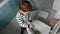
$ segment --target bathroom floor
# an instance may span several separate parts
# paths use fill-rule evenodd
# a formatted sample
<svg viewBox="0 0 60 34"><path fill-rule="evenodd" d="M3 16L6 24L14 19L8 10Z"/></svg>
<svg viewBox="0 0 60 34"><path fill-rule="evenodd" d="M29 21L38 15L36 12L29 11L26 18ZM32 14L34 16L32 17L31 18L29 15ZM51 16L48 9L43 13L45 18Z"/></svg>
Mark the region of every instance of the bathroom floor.
<svg viewBox="0 0 60 34"><path fill-rule="evenodd" d="M0 32L0 34L20 34L20 32L21 30L20 29L19 26L17 25L18 24L15 18ZM43 23L40 23L40 26L39 27L36 27L36 29L39 29L40 30L40 33L45 34L46 33L45 31L48 31L50 29L46 30L47 28L43 28L44 27L47 25L43 26ZM38 26L39 23L35 24L36 26ZM24 34L27 34L27 32L25 31ZM49 28L51 28L49 27ZM48 27L48 26L47 26ZM42 27L42 28L41 27ZM42 31L43 31L43 32ZM44 33L43 33L44 32Z"/></svg>
<svg viewBox="0 0 60 34"><path fill-rule="evenodd" d="M14 21L10 23L1 31L0 30L0 34L20 34L20 28L18 26L16 21ZM26 30L24 33L27 34ZM14 18L14 20L15 20L15 19Z"/></svg>
<svg viewBox="0 0 60 34"><path fill-rule="evenodd" d="M1 32L0 30L0 34L20 34L20 30L21 31L18 25L16 24L18 24L15 18L13 18L13 19ZM36 27L35 27L38 31L39 29L40 34L46 34L50 31L50 27L47 25L39 21L34 21L34 23ZM27 34L26 30L24 33L25 34ZM36 22L36 23L35 24L35 22ZM38 24L39 24L39 25L38 26ZM45 27L46 27L46 28L45 29ZM47 31L47 32L46 33L46 31Z"/></svg>

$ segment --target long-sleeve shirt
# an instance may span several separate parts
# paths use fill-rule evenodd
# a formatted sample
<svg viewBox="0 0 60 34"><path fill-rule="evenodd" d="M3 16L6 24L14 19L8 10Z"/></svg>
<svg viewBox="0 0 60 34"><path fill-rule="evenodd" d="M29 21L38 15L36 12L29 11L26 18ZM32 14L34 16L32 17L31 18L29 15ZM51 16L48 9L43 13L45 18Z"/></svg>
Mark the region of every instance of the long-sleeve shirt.
<svg viewBox="0 0 60 34"><path fill-rule="evenodd" d="M30 24L29 20L31 20L31 17L28 15L22 15L19 11L16 16L17 21L20 27L28 27L29 23Z"/></svg>

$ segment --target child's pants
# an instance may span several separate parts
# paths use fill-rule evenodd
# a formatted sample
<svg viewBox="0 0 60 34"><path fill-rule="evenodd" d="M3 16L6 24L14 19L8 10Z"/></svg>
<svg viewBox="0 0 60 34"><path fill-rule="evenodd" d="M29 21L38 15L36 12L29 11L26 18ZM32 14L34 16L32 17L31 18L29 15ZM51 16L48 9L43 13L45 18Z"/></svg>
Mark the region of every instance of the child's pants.
<svg viewBox="0 0 60 34"><path fill-rule="evenodd" d="M28 34L34 34L32 30L28 28L22 27L21 28L21 34L24 34L25 29L26 30Z"/></svg>
<svg viewBox="0 0 60 34"><path fill-rule="evenodd" d="M24 34L24 31L27 29L25 27L21 27L21 34Z"/></svg>

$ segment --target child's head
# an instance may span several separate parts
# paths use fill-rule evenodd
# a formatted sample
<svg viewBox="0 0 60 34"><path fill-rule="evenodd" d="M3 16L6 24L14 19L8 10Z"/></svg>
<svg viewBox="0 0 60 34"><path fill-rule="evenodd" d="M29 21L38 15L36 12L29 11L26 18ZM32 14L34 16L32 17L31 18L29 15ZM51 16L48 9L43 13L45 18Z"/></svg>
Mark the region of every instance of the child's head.
<svg viewBox="0 0 60 34"><path fill-rule="evenodd" d="M22 10L24 12L30 11L32 8L32 6L29 1L22 1L19 5L20 10Z"/></svg>

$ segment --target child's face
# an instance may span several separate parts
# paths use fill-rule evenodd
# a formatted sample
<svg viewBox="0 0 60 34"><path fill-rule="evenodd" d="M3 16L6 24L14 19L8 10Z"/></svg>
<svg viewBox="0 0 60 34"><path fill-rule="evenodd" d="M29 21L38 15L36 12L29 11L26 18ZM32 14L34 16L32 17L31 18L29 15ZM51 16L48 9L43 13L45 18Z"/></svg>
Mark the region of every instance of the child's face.
<svg viewBox="0 0 60 34"><path fill-rule="evenodd" d="M29 12L27 11L28 12L23 12L24 15L28 15Z"/></svg>
<svg viewBox="0 0 60 34"><path fill-rule="evenodd" d="M29 11L24 12L21 10L20 12L25 15L28 15Z"/></svg>

